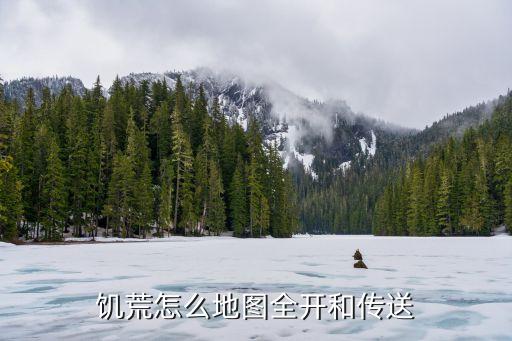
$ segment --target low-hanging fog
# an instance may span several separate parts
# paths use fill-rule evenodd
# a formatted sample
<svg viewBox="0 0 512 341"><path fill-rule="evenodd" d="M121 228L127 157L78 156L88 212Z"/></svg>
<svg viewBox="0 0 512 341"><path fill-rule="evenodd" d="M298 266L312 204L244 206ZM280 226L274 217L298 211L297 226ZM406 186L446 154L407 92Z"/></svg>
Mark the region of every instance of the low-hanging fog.
<svg viewBox="0 0 512 341"><path fill-rule="evenodd" d="M226 70L256 82L274 82L302 96L318 100L344 99L353 110L405 126L420 128L446 114L506 92L512 82L512 45L508 43L512 27L512 2L505 1L291 1L144 1L17 1L0 0L0 73L5 80L24 76L71 75L82 79L86 85L91 85L98 73L105 84L110 84L116 74L123 75L131 72L181 70L205 66L218 71Z"/></svg>

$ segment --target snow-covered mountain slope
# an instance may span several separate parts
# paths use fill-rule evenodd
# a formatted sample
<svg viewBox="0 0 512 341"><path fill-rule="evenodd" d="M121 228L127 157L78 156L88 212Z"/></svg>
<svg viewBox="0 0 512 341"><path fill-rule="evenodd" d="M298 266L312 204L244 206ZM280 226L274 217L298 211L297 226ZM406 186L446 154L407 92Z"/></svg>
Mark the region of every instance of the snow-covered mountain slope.
<svg viewBox="0 0 512 341"><path fill-rule="evenodd" d="M179 75L187 91L193 95L197 93L198 88L201 83L210 104L217 98L222 111L231 123L236 121L246 128L249 117L253 115L260 123L267 143L277 143L286 165L290 167L298 164L315 179L321 173L332 173L342 169L345 173L350 167L350 163L357 157L374 157L384 140L378 136L399 134L384 127L382 123L362 115L355 114L345 102L340 100L323 102L312 101L299 96L275 83L255 83L234 75L219 73L203 68L188 71L156 73L132 73L120 78L122 84L133 82L137 87L144 81L150 83L164 80L170 88L174 88ZM42 90L45 86L49 87L52 94L57 94L69 83L76 94L83 95L86 90L82 82L78 79L70 77L60 78L56 77L40 78L25 78L4 83L6 98L15 99L23 103L28 88L32 87L35 91L36 103L40 103Z"/></svg>
<svg viewBox="0 0 512 341"><path fill-rule="evenodd" d="M254 115L261 125L267 143L277 143L280 149L286 165L302 165L305 171L316 178L319 171L335 172L343 162L345 171L353 159L360 156L373 157L377 151L379 131L391 131L377 120L353 113L349 106L343 101L334 101L320 102L307 100L274 83L257 84L246 81L235 75L220 74L204 68L184 72L146 73L130 74L121 78L122 83L132 82L138 86L143 81L151 82L164 79L170 88L174 88L178 75L182 80L187 90L193 93L197 92L197 87L202 83L210 104L217 98L221 108L228 120L238 122L246 129L249 115Z"/></svg>
<svg viewBox="0 0 512 341"><path fill-rule="evenodd" d="M164 80L171 89L175 86L177 78L180 76L183 83L186 89L193 94L197 93L197 87L202 84L210 104L217 98L221 109L228 119L232 121L236 121L246 128L249 115L254 115L262 125L266 135L275 132L274 122L270 116L271 110L271 104L266 98L264 86L247 83L240 78L236 76L215 73L209 69L202 68L194 70L180 72L150 73L133 73L120 78L122 85L132 81L135 85L139 85L144 81L153 82L158 80L162 81Z"/></svg>
<svg viewBox="0 0 512 341"><path fill-rule="evenodd" d="M45 87L49 88L51 95L57 95L62 91L66 85L70 85L74 93L80 95L84 95L86 90L86 89L81 80L73 77L62 77L52 76L54 77L37 78L29 77L11 81L4 84L4 93L7 100L17 100L22 107L28 90L30 88L34 89L34 94L36 105L40 105L42 100L42 91Z"/></svg>

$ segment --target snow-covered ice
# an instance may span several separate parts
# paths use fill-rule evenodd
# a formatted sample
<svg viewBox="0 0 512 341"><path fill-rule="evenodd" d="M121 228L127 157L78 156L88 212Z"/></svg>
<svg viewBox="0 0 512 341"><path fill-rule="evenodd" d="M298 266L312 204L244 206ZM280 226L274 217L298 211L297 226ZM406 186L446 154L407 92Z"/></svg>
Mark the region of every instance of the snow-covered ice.
<svg viewBox="0 0 512 341"><path fill-rule="evenodd" d="M227 237L169 238L162 242L59 245L40 245L18 246L0 243L0 339L113 339L262 340L353 340L357 339L410 340L422 339L437 340L469 339L474 340L507 340L512 336L512 237L468 238L416 238L353 236L303 236L299 238L283 239L238 239ZM176 320L100 320L96 300L99 292L124 295L134 292L147 292L156 296L159 292L176 293L187 299L196 292L206 296L211 303L215 292L247 293L262 292L274 299L279 293L300 294L314 293L331 294L341 293L358 295L372 291L384 296L389 292L409 291L413 299L415 320L377 319L373 318L336 321L326 315L319 322L312 316L305 320L227 320L220 317L208 320L183 318ZM359 247L369 270L353 269L352 255ZM212 310L214 305L207 305L207 309Z"/></svg>

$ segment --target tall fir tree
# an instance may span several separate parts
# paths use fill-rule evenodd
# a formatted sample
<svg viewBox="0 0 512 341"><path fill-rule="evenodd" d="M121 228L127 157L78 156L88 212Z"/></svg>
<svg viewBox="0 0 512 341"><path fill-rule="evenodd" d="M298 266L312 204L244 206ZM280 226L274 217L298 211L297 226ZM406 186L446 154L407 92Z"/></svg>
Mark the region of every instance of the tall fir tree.
<svg viewBox="0 0 512 341"><path fill-rule="evenodd" d="M42 213L42 224L44 228L45 235L44 239L53 241L62 239L67 214L66 207L66 193L64 173L64 168L60 159L60 155L58 144L56 138L50 132L46 163L46 169L43 178L43 183L42 187L41 200L43 204Z"/></svg>
<svg viewBox="0 0 512 341"><path fill-rule="evenodd" d="M169 159L163 159L160 166L160 185L158 205L158 227L163 231L167 231L167 236L170 236L173 225L173 202L174 172L172 164Z"/></svg>
<svg viewBox="0 0 512 341"><path fill-rule="evenodd" d="M232 228L235 236L240 237L246 236L246 229L248 221L247 212L247 198L246 185L244 177L244 163L241 156L239 154L236 168L229 188L229 198L230 196L229 205L229 216Z"/></svg>
<svg viewBox="0 0 512 341"><path fill-rule="evenodd" d="M210 159L209 172L209 179L208 184L209 188L208 193L208 209L206 217L206 223L209 231L216 235L218 235L225 230L226 226L225 204L223 198L224 191L217 161L213 159Z"/></svg>
<svg viewBox="0 0 512 341"><path fill-rule="evenodd" d="M195 221L195 217L193 205L193 185L192 181L193 159L189 138L182 126L182 113L177 103L173 113L173 117L172 155L172 159L175 177L175 192L174 219L173 225L177 231L185 233L189 230L192 230ZM181 219L178 221L178 216Z"/></svg>
<svg viewBox="0 0 512 341"><path fill-rule="evenodd" d="M505 215L504 222L508 229L509 233L512 233L512 175L509 179L505 188L504 194L505 210Z"/></svg>
<svg viewBox="0 0 512 341"><path fill-rule="evenodd" d="M441 174L440 184L437 195L438 200L437 202L436 225L437 229L429 231L434 235L438 235L442 233L447 233L452 234L451 228L452 222L452 218L450 202L450 193L452 189L450 179L449 173L445 170Z"/></svg>
<svg viewBox="0 0 512 341"><path fill-rule="evenodd" d="M128 118L127 129L127 149L126 153L134 173L133 188L131 191L133 196L133 224L138 230L139 237L145 237L152 221L153 203L152 183L149 156L149 149L146 144L145 134L136 126L132 115Z"/></svg>
<svg viewBox="0 0 512 341"><path fill-rule="evenodd" d="M132 229L134 206L134 193L133 193L135 178L135 173L133 169L131 161L128 156L118 152L114 157L113 164L113 171L111 180L109 184L108 197L103 211L107 219L107 229L112 226L113 235L119 237L132 237Z"/></svg>
<svg viewBox="0 0 512 341"><path fill-rule="evenodd" d="M12 163L12 159L10 156L0 155L0 240L13 241L17 240L18 236L18 222L20 221L23 209L21 193L22 187L21 181L18 179L17 170Z"/></svg>

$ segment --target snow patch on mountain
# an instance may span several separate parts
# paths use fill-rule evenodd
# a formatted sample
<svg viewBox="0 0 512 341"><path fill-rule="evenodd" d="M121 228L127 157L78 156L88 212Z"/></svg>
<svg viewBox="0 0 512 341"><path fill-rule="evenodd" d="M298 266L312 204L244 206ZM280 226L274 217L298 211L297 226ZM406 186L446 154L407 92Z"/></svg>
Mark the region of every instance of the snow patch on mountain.
<svg viewBox="0 0 512 341"><path fill-rule="evenodd" d="M300 153L296 151L293 151L294 157L303 164L304 168L306 172L311 172L312 170L312 168L311 167L315 157L314 155L306 153Z"/></svg>
<svg viewBox="0 0 512 341"><path fill-rule="evenodd" d="M81 80L70 76L66 77L51 76L53 77L36 78L30 77L26 77L19 79L10 81L3 84L5 98L8 100L17 100L21 107L23 108L28 90L32 87L34 96L35 103L38 107L42 102L43 88L48 88L51 95L58 95L66 86L70 86L74 94L82 96L85 95L86 89Z"/></svg>
<svg viewBox="0 0 512 341"><path fill-rule="evenodd" d="M373 130L371 130L371 136L372 138L369 146L365 138L363 138L359 139L360 146L362 151L364 154L368 152L369 156L374 156L376 152L377 143L377 139L375 134Z"/></svg>
<svg viewBox="0 0 512 341"><path fill-rule="evenodd" d="M340 170L343 174L350 169L351 165L351 160L343 162L338 166L338 170Z"/></svg>
<svg viewBox="0 0 512 341"><path fill-rule="evenodd" d="M372 119L353 113L350 107L343 101L338 100L316 101L302 97L275 83L253 83L230 73L217 72L204 68L187 71L171 71L160 73L132 73L120 78L121 84L125 85L131 83L138 87L144 82L150 84L157 81L164 81L171 90L175 88L178 77L182 80L186 92L193 97L199 93L199 84L203 86L206 97L210 106L217 100L221 111L230 124L240 124L244 130L248 129L249 118L253 116L260 126L267 146L275 144L284 160L285 167L289 167L291 158L303 165L305 171L315 177L315 173L312 169L312 164L315 157L323 161L324 166L318 165L317 172L334 172L341 168L345 171L350 167L350 163L361 151L368 156L375 156L377 140L374 129L378 129L377 123ZM49 86L53 94L58 94L66 84L71 84L74 91L80 95L84 94L86 90L81 81L71 78L54 78L41 79L24 79L7 83L5 91L7 96L22 101L28 87L34 87L36 96L40 96L43 85ZM355 151L352 145L358 142L359 146Z"/></svg>

